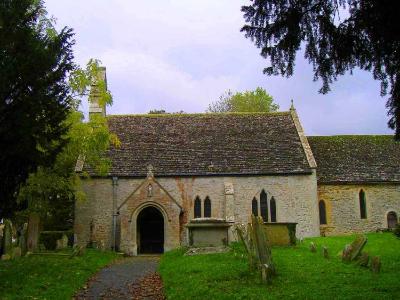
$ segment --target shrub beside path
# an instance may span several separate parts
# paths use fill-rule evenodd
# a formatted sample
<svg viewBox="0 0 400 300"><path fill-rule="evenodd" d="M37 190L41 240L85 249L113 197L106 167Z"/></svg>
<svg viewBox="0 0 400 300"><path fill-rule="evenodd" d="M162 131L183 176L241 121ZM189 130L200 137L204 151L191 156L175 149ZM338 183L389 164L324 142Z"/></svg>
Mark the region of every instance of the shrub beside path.
<svg viewBox="0 0 400 300"><path fill-rule="evenodd" d="M78 300L89 299L147 299L158 300L164 299L161 278L156 272L160 258L156 256L139 256L137 257L132 257L119 260L114 264L107 267L98 272L95 276L90 279L87 284L75 295L74 299Z"/></svg>

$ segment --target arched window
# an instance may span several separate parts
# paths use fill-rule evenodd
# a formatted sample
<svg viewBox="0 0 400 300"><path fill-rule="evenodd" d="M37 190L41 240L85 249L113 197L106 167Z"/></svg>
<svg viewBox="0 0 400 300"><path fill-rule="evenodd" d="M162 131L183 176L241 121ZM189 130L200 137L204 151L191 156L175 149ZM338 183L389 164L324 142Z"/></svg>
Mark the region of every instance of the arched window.
<svg viewBox="0 0 400 300"><path fill-rule="evenodd" d="M271 220L271 222L275 222L277 221L276 216L276 201L274 197L273 196L270 200Z"/></svg>
<svg viewBox="0 0 400 300"><path fill-rule="evenodd" d="M194 218L201 218L201 201L199 197L196 197L195 201L194 202Z"/></svg>
<svg viewBox="0 0 400 300"><path fill-rule="evenodd" d="M268 222L268 208L267 195L265 191L263 189L260 195L260 207L261 217L262 217L264 222Z"/></svg>
<svg viewBox="0 0 400 300"><path fill-rule="evenodd" d="M257 216L258 216L258 202L256 198L254 197L252 201L252 215Z"/></svg>
<svg viewBox="0 0 400 300"><path fill-rule="evenodd" d="M204 217L211 217L211 202L209 197L207 196L205 200L204 201Z"/></svg>
<svg viewBox="0 0 400 300"><path fill-rule="evenodd" d="M319 213L320 223L321 225L326 224L327 224L326 211L326 206L324 201L322 200L320 200L319 203Z"/></svg>
<svg viewBox="0 0 400 300"><path fill-rule="evenodd" d="M361 219L366 219L367 217L366 205L365 192L361 189L359 193L359 197L360 215Z"/></svg>
<svg viewBox="0 0 400 300"><path fill-rule="evenodd" d="M393 229L397 227L396 226L398 222L397 214L393 211L392 211L387 214L387 224L389 229Z"/></svg>

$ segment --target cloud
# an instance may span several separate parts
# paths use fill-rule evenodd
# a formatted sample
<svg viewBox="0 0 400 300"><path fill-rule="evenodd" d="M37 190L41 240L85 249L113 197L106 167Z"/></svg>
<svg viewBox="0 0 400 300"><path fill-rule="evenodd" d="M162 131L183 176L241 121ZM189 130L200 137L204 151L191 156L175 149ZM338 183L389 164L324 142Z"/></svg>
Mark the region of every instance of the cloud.
<svg viewBox="0 0 400 300"><path fill-rule="evenodd" d="M203 112L211 101L217 100L220 95L228 89L236 91L251 90L259 86L265 88L281 106L281 110L287 110L290 105L290 99L294 99L300 118L307 134L378 133L393 133L386 127L387 119L384 99L379 96L379 83L373 81L370 73L358 71L353 76L345 75L332 85L332 92L326 95L317 94L322 83L312 81L313 75L312 68L299 52L296 62L295 74L292 78L268 77L261 73L267 62L259 56L260 50L255 47L250 40L245 39L240 29L244 22L240 7L250 1L236 0L206 0L198 1L176 0L135 1L125 0L102 0L70 1L48 0L46 4L49 12L57 18L59 28L67 25L75 29L77 43L75 47L76 60L83 65L92 57L100 59L107 68L109 87L114 96L114 104L109 113L145 113L152 109L162 108L170 111Z"/></svg>
<svg viewBox="0 0 400 300"><path fill-rule="evenodd" d="M176 111L195 112L204 111L212 100L217 99L221 91L238 85L239 79L232 76L212 76L210 75L199 78L195 78L183 70L158 58L147 53L139 52L127 52L112 50L106 52L102 55L102 59L106 66L109 66L107 72L109 87L119 105L109 110L114 113L123 113L129 111L139 113L145 113L154 108L163 108L169 111ZM143 98L138 101L135 97L137 93L141 94ZM121 85L125 86L121 91ZM125 92L130 89L130 93Z"/></svg>

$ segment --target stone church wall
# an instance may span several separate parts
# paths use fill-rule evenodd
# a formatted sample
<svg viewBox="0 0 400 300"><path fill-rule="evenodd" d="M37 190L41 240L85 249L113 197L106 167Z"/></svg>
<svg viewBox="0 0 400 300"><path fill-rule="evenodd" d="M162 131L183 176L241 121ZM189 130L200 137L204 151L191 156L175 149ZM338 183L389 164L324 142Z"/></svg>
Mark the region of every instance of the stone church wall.
<svg viewBox="0 0 400 300"><path fill-rule="evenodd" d="M394 211L399 217L400 211L400 184L390 184L348 185L344 184L338 185L330 185L322 184L318 186L318 199L325 201L326 207L327 225L321 226L321 230L327 235L349 234L356 232L368 232L380 229L387 228L387 212ZM365 192L366 206L367 218L361 220L359 198L359 193L361 189Z"/></svg>
<svg viewBox="0 0 400 300"><path fill-rule="evenodd" d="M269 199L273 196L276 201L277 222L297 222L297 237L319 236L319 229L317 191L316 177L314 173L309 175L274 176L202 177L182 177L154 178L162 188L183 210L183 214L179 217L173 212L175 218L180 218L180 223L187 224L194 216L194 201L197 196L201 198L202 204L207 196L211 199L211 217L227 219L240 223L248 223L251 212L251 202L254 196L259 200L260 192L264 189ZM145 179L136 179L120 178L114 187L111 179L95 179L84 180L84 190L87 196L87 200L76 204L75 215L75 231L78 236L78 241L83 244L88 243L92 234L92 239L98 242L103 241L109 249L112 243L112 230L113 200L116 208L120 208L121 216L135 214L129 209L135 209L133 203L130 207L122 203L130 197L139 197L131 194L140 187ZM179 236L180 244L186 244L186 228L182 230L175 229L174 234ZM166 248L170 248L180 246L174 242ZM125 243L121 235L121 246ZM122 221L121 226L127 226ZM131 230L135 230L134 223ZM140 200L130 200L134 202Z"/></svg>

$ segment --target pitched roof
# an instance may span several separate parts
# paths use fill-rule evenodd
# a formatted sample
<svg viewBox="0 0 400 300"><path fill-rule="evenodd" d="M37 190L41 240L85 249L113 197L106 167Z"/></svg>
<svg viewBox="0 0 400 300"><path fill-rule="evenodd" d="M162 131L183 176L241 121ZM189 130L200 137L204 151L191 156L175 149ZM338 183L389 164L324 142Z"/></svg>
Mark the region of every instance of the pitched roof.
<svg viewBox="0 0 400 300"><path fill-rule="evenodd" d="M309 136L308 140L317 163L317 174L318 182L323 183L331 183L380 182L400 182L400 143L394 141L393 136L387 135L345 135L341 136Z"/></svg>
<svg viewBox="0 0 400 300"><path fill-rule="evenodd" d="M110 171L110 176L146 176L148 165L153 165L155 176L249 175L266 174L289 174L310 173L311 169L306 156L297 130L290 112L279 113L244 113L212 114L177 114L155 115L107 115L110 130L118 136L121 142L120 148L111 148L109 154L112 164Z"/></svg>

